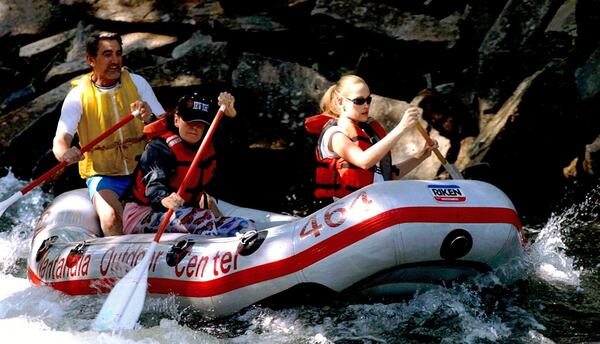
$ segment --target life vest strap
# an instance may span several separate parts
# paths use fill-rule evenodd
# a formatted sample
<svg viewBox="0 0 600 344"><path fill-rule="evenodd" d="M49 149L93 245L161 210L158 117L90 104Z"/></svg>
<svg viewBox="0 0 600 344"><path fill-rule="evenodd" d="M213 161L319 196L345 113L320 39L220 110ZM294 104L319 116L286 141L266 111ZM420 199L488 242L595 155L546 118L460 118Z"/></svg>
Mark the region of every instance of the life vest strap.
<svg viewBox="0 0 600 344"><path fill-rule="evenodd" d="M114 142L110 144L106 145L98 145L93 148L89 150L89 152L96 151L101 151L113 149L119 147L123 148L143 141L145 140L145 136L141 136L127 139L122 142Z"/></svg>

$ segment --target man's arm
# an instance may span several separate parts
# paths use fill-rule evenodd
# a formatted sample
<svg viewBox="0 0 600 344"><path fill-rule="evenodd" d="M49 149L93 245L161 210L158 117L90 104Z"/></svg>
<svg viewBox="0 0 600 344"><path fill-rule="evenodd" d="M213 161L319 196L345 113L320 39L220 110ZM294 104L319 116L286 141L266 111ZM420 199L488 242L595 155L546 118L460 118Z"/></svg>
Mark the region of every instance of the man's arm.
<svg viewBox="0 0 600 344"><path fill-rule="evenodd" d="M73 136L67 133L57 133L53 140L53 145L52 150L57 160L61 162L66 161L70 164L77 162L83 159L83 156L80 151L78 147L71 147Z"/></svg>
<svg viewBox="0 0 600 344"><path fill-rule="evenodd" d="M157 98L149 83L142 77L136 74L131 73L131 76L140 96L141 101L146 102L155 116L160 117L165 111L160 103Z"/></svg>

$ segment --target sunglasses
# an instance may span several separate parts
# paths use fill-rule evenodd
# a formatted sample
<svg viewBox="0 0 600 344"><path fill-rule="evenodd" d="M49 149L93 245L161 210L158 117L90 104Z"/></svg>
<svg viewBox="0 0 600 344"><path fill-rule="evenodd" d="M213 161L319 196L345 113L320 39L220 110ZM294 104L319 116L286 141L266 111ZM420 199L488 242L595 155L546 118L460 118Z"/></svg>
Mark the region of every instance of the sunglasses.
<svg viewBox="0 0 600 344"><path fill-rule="evenodd" d="M352 99L339 95L342 97L345 99L346 99L357 105L361 105L366 104L364 103L370 104L372 100L372 96L370 95L367 97L366 98L360 97Z"/></svg>

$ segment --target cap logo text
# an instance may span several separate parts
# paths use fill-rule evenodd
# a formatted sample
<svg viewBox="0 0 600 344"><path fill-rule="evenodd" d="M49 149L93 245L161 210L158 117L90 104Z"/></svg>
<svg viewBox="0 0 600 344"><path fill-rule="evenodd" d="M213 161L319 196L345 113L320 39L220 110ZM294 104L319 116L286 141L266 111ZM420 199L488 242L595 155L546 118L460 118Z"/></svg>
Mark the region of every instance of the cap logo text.
<svg viewBox="0 0 600 344"><path fill-rule="evenodd" d="M200 110L206 112L208 112L209 108L209 104L194 101L193 106L193 110Z"/></svg>

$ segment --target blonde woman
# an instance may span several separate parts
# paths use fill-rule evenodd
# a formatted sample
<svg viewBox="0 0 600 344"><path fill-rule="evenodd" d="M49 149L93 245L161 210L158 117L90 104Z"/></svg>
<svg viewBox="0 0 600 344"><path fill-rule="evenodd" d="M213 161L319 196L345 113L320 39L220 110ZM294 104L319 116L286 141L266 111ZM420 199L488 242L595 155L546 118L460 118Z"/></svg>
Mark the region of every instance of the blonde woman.
<svg viewBox="0 0 600 344"><path fill-rule="evenodd" d="M322 114L311 117L306 120L305 126L308 131L319 135L316 151L317 164L314 196L319 199L339 198L370 184L381 181L401 178L430 156L433 149L438 147L436 141L432 147L426 144L417 155L392 166L390 151L401 136L414 126L422 109L413 106L406 110L400 122L388 134L376 120L369 116L369 110L372 99L370 89L363 79L355 75L346 75L327 90L321 100Z"/></svg>

